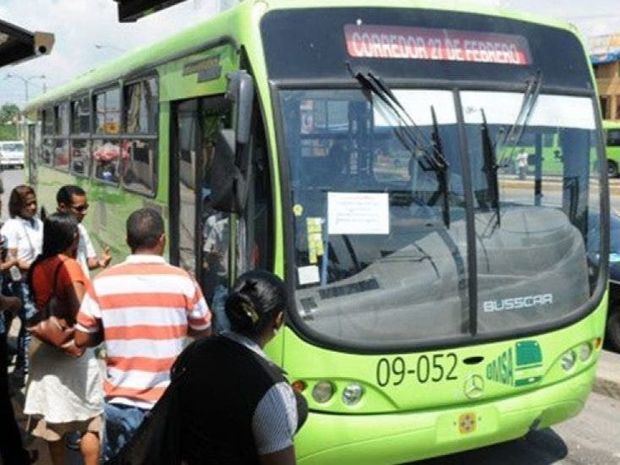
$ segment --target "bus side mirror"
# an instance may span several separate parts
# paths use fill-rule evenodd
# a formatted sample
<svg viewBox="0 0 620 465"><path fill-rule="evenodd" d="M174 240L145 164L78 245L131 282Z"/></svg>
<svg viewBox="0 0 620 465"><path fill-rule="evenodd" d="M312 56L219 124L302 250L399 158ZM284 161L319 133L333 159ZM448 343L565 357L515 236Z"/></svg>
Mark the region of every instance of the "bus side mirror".
<svg viewBox="0 0 620 465"><path fill-rule="evenodd" d="M211 175L210 184L211 188L210 199L210 206L219 211L231 213L241 213L243 208L246 188L246 181L235 161L236 157L236 138L235 131L231 129L220 129L216 141L214 149L214 159L211 171Z"/></svg>
<svg viewBox="0 0 620 465"><path fill-rule="evenodd" d="M247 190L247 160L243 157L248 154L246 149L251 137L252 118L254 95L254 86L252 78L244 69L227 74L228 86L226 97L232 104L233 112L234 129L221 129L218 134L215 146L214 162L211 172L211 207L223 212L236 213L242 213L245 202Z"/></svg>
<svg viewBox="0 0 620 465"><path fill-rule="evenodd" d="M235 123L234 126L236 130L236 143L244 145L250 141L250 135L252 119L252 109L254 97L254 85L252 77L244 70L232 72L227 75L229 82L226 97L233 102L233 115Z"/></svg>

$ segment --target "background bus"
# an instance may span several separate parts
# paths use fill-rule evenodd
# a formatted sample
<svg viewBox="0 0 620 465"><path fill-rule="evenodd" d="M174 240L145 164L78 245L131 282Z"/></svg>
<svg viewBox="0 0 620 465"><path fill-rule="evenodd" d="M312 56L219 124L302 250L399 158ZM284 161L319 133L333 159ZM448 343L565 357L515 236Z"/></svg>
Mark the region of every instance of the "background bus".
<svg viewBox="0 0 620 465"><path fill-rule="evenodd" d="M196 274L213 308L220 304L235 276L251 267L269 268L285 278L293 295L285 328L267 349L308 399L312 415L295 441L300 464L393 464L513 439L578 414L590 390L605 326L608 228L607 174L593 169L604 154L598 102L583 44L568 25L492 10L440 9L412 1L272 1L267 3L247 1L211 20L160 43L132 53L30 103L29 110L40 122L30 127L29 176L49 209L59 185L76 181L90 193L90 235L113 246L118 256L125 252L121 231L129 211L147 204L165 213L170 231L170 259ZM516 184L499 169L501 158L521 137L531 142L535 168L531 187ZM551 136L561 151L550 182L542 148Z"/></svg>
<svg viewBox="0 0 620 465"><path fill-rule="evenodd" d="M619 170L620 166L620 121L605 120L603 123L603 127L605 132L606 142L606 152L608 168L608 174L610 178L615 178L619 176L620 172Z"/></svg>

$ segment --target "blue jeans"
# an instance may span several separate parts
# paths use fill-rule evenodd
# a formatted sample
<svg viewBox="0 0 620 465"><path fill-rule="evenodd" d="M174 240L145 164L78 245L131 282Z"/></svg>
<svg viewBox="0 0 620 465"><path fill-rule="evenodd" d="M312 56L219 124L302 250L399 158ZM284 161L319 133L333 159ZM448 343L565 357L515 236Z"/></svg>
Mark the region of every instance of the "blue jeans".
<svg viewBox="0 0 620 465"><path fill-rule="evenodd" d="M13 282L11 285L12 294L21 299L22 306L18 313L21 325L18 335L17 346L16 369L20 368L24 370L24 374L28 373L29 362L28 361L28 351L31 339L31 335L26 329L26 321L34 316L37 310L34 305L28 285L24 282Z"/></svg>
<svg viewBox="0 0 620 465"><path fill-rule="evenodd" d="M106 402L104 405L105 427L105 432L103 440L103 457L104 461L110 460L119 453L123 446L128 442L142 422L145 416L149 411L141 408L120 404L115 404Z"/></svg>

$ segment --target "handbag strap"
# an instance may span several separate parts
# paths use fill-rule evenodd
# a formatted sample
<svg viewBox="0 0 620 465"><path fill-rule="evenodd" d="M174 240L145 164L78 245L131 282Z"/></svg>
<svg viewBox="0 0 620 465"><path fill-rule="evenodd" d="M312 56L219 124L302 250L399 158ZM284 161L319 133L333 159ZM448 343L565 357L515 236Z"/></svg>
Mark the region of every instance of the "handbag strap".
<svg viewBox="0 0 620 465"><path fill-rule="evenodd" d="M54 273L54 276L52 290L50 298L46 304L44 308L44 313L45 311L44 318L46 319L50 317L50 311L49 307L52 300L56 293L57 284L58 280L58 276L60 268L64 263L64 260L63 260L59 258L60 263L56 266Z"/></svg>

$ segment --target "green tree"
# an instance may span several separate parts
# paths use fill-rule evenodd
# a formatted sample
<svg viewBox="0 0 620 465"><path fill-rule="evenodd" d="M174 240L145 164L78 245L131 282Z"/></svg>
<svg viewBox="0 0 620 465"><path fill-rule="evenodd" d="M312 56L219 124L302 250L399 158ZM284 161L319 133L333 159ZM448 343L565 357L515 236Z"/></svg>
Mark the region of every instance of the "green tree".
<svg viewBox="0 0 620 465"><path fill-rule="evenodd" d="M14 120L20 112L20 110L18 106L12 103L5 103L0 109L0 123L7 123Z"/></svg>

